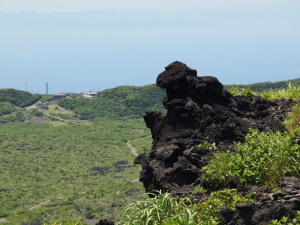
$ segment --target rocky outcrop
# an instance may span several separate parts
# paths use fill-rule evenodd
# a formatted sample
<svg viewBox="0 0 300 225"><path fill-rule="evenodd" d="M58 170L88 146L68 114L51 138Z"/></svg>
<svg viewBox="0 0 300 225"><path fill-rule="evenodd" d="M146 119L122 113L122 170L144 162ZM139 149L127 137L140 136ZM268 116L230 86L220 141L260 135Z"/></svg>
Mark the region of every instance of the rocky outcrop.
<svg viewBox="0 0 300 225"><path fill-rule="evenodd" d="M167 110L167 115L157 112L147 112L144 118L147 127L151 129L153 144L150 154L141 154L135 159L135 163L143 165L140 180L144 185L147 193L156 190L162 190L177 193L181 193L186 191L195 186L206 186L201 178L202 174L202 167L207 164L209 156L213 154L214 150L210 148L198 147L197 145L203 143L215 143L218 148L225 147L231 151L235 151L235 142L243 140L249 128L254 128L262 131L271 130L284 130L282 123L285 114L290 108L292 104L292 100L268 101L259 97L254 98L243 96L233 97L222 85L217 78L208 76L201 77L197 76L197 71L192 69L180 62L174 62L165 68L165 71L158 75L156 85L165 89L167 95L162 103Z"/></svg>
<svg viewBox="0 0 300 225"><path fill-rule="evenodd" d="M293 219L295 211L300 210L300 180L294 177L291 177L282 179L280 190L274 193L265 195L258 203L248 204L242 204L237 206L235 211L228 208L223 208L220 213L220 217L222 224L233 225L251 225L255 224L264 225L271 224L273 220L277 219L278 220L285 216Z"/></svg>

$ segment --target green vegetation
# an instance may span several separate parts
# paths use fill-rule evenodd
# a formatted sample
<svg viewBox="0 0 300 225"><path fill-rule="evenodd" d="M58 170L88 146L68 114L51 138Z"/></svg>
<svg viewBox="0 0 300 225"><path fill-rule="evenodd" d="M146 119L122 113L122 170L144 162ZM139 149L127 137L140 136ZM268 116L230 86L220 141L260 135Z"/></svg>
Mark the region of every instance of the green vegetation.
<svg viewBox="0 0 300 225"><path fill-rule="evenodd" d="M287 115L287 118L284 124L285 124L286 128L292 130L298 129L300 126L300 104L298 103L294 105L291 113Z"/></svg>
<svg viewBox="0 0 300 225"><path fill-rule="evenodd" d="M252 98L255 98L255 96L261 96L261 97L269 100L280 99L288 99L299 100L300 98L300 88L299 86L295 87L289 83L285 89L274 89L276 90L271 89L267 89L261 92L257 92L253 89L248 86L247 87L233 86L228 86L227 88L229 92L235 96L242 95L248 96Z"/></svg>
<svg viewBox="0 0 300 225"><path fill-rule="evenodd" d="M24 122L25 120L24 113L21 111L18 111L14 112L10 114L2 116L0 116L0 124L4 123L19 122Z"/></svg>
<svg viewBox="0 0 300 225"><path fill-rule="evenodd" d="M208 194L206 189L199 187L194 190L209 197L202 202L193 202L188 199L177 199L166 193L158 193L153 198L145 200L146 196L140 197L144 191L141 183L130 182L139 177L140 167L132 163L135 158L126 144L128 141L138 153L150 152L152 139L150 133L141 119L145 111L164 111L161 102L165 95L164 91L152 85L141 87L124 86L99 92L99 99L88 99L80 98L59 100L59 106L48 104L49 110L27 109L17 109L13 106L23 107L38 101L46 102L51 97L35 95L12 89L0 89L0 96L0 194L0 219L5 218L3 225L27 224L78 225L84 224L84 220L104 218L110 219L123 218L117 224L181 225L220 224L218 217L219 210L226 205L233 209L238 203L252 203L251 195L242 197L236 190L222 190ZM245 137L245 142L237 144L237 154L229 154L225 150L217 152L216 159L212 158L206 169L205 179L214 187L221 187L231 176L238 176L241 182L245 184L252 183L276 188L279 180L284 176L300 176L300 149L298 145L300 105L295 105L285 124L289 131L283 133L275 132L263 133L253 130ZM278 85L279 90L260 93L263 97L270 99L288 98L300 99L300 90L293 82L287 90ZM246 95L254 98L259 89L243 89L235 87L229 90L235 95ZM279 221L272 221L275 225L299 223L299 212L294 220L283 218ZM215 143L204 142L199 147L217 150ZM123 217L120 217L124 207L129 204L123 212ZM77 121L78 118L91 121ZM132 203L135 199L140 199L137 203Z"/></svg>
<svg viewBox="0 0 300 225"><path fill-rule="evenodd" d="M131 181L139 177L140 167L133 164L134 157L126 144L127 141L149 136L149 132L142 120L108 120L102 119L90 125L68 124L57 126L53 126L49 124L34 124L30 123L16 124L4 124L0 126L0 177L1 181L0 188L1 192L0 205L1 218L6 218L7 222L2 224L8 225L25 224L34 224L38 221L48 223L63 223L63 221L81 221L85 219L118 218L124 206L137 199L141 196L144 190L141 183L132 183Z"/></svg>
<svg viewBox="0 0 300 225"><path fill-rule="evenodd" d="M15 108L11 103L7 102L0 102L0 116L4 115L9 114L15 111Z"/></svg>
<svg viewBox="0 0 300 225"><path fill-rule="evenodd" d="M260 93L260 96L269 100L276 99L288 99L299 100L300 98L300 87L295 87L289 86L289 88L285 89L280 89L276 91L272 90L267 91Z"/></svg>
<svg viewBox="0 0 300 225"><path fill-rule="evenodd" d="M42 95L42 98L39 99L39 102L46 103L52 100L53 96L54 95Z"/></svg>
<svg viewBox="0 0 300 225"><path fill-rule="evenodd" d="M152 143L152 136L150 135L142 138L140 138L130 141L130 143L134 149L135 149L137 153L147 153L151 151Z"/></svg>
<svg viewBox="0 0 300 225"><path fill-rule="evenodd" d="M222 207L226 206L234 210L237 204L255 202L250 195L243 196L233 189L225 189L211 193L206 202L194 203L189 199L185 198L179 200L175 198L169 193L162 193L160 192L150 199L145 201L138 201L126 207L121 220L118 224L127 225L140 225L144 224L151 225L199 225L203 224L207 225L214 224L220 224L219 215L219 211Z"/></svg>
<svg viewBox="0 0 300 225"><path fill-rule="evenodd" d="M300 147L298 144L298 139L299 131L288 131L284 133L276 132L259 132L255 130L250 130L249 134L245 137L245 142L237 144L237 154L232 154L225 152L219 152L204 169L206 173L204 177L206 181L214 187L220 187L224 186L227 180L233 176L237 176L242 184L255 184L263 186L276 187L281 179L285 176L293 176L300 177L300 167L299 163L300 159Z"/></svg>
<svg viewBox="0 0 300 225"><path fill-rule="evenodd" d="M231 87L248 88L256 92L262 92L270 90L276 90L274 91L281 89L287 89L291 85L294 87L299 87L300 85L300 78L296 79L294 79L285 81L273 82L264 82L251 84L245 85L225 85L226 88L230 89Z"/></svg>
<svg viewBox="0 0 300 225"><path fill-rule="evenodd" d="M244 88L233 86L235 87L230 87L228 90L232 95L237 96L243 95L246 96L253 98L255 98L255 97L257 94L251 89L247 87L248 88Z"/></svg>
<svg viewBox="0 0 300 225"><path fill-rule="evenodd" d="M127 86L123 86L111 89L105 90L99 93L99 98L95 99L76 98L74 99L63 99L59 101L59 105L64 108L73 110L79 119L87 120L104 117L109 118L117 118L124 117L137 118L141 118L145 113L145 111L163 111L162 101L164 96L165 96L165 92L154 85L148 85L141 87Z"/></svg>
<svg viewBox="0 0 300 225"><path fill-rule="evenodd" d="M33 104L37 102L42 96L43 95L37 94L32 94L28 92L14 89L0 89L0 102L8 102L15 105L16 106L21 107L25 107Z"/></svg>
<svg viewBox="0 0 300 225"><path fill-rule="evenodd" d="M28 113L33 116L39 117L43 117L44 115L44 113L36 109L31 109L27 111L29 112Z"/></svg>

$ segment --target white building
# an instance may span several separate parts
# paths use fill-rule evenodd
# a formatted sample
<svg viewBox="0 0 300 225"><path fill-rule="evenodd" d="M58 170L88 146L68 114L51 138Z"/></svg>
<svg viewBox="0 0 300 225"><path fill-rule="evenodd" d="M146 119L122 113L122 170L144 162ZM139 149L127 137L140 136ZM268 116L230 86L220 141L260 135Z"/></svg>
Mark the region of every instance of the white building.
<svg viewBox="0 0 300 225"><path fill-rule="evenodd" d="M83 92L82 95L83 97L91 99L96 98L98 97L98 93L96 92L91 91L93 90L87 90Z"/></svg>

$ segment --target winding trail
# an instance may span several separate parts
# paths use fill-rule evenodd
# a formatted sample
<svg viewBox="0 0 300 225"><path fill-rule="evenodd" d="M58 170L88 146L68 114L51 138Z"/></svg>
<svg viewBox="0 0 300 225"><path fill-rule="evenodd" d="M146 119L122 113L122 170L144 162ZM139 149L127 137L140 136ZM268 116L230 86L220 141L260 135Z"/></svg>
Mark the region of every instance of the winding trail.
<svg viewBox="0 0 300 225"><path fill-rule="evenodd" d="M126 143L128 147L129 147L131 151L134 156L138 156L138 154L131 144L130 143L129 141Z"/></svg>
<svg viewBox="0 0 300 225"><path fill-rule="evenodd" d="M126 143L129 148L131 152L134 156L138 156L138 154L131 144L130 143L129 141ZM135 178L137 179L131 180L131 183L134 183L139 181L139 178Z"/></svg>

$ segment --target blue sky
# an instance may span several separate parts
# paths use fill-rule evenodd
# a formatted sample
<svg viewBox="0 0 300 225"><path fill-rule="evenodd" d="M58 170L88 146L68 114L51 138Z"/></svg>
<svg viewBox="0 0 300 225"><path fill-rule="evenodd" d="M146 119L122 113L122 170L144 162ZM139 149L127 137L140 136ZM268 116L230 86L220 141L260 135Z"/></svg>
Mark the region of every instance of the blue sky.
<svg viewBox="0 0 300 225"><path fill-rule="evenodd" d="M79 92L87 89L100 90L121 85L142 85L154 83L158 74L171 62L178 60L197 70L199 75L213 75L225 84L241 83L245 84L257 82L286 80L300 77L300 13L300 2L291 0L279 1L257 0L193 0L179 1L175 0L127 1L114 0L105 2L98 0L0 0L0 75L1 79L0 88L14 88L24 90L27 82L27 91L45 93L45 83L48 82L50 93L69 91Z"/></svg>

